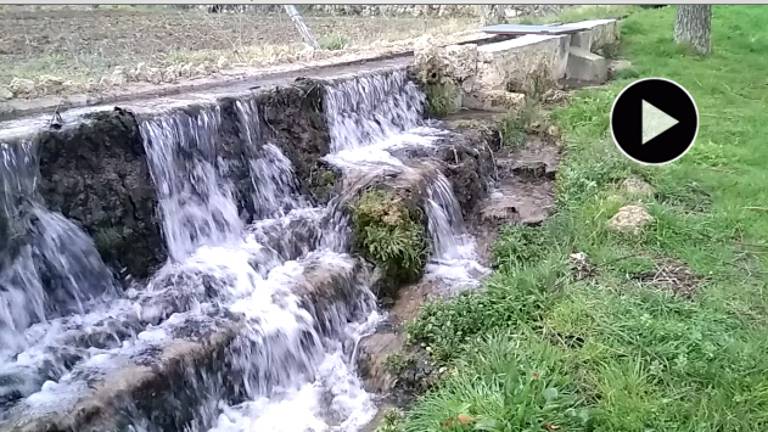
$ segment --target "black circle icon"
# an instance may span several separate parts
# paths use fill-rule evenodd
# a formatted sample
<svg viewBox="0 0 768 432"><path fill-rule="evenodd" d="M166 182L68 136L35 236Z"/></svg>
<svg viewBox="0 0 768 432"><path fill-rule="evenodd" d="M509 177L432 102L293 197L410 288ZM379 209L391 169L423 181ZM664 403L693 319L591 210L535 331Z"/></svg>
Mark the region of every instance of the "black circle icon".
<svg viewBox="0 0 768 432"><path fill-rule="evenodd" d="M698 112L695 102L687 90L674 81L662 78L649 78L636 81L624 88L617 97L612 108L610 122L613 139L619 149L631 159L642 164L657 165L669 163L682 157L692 146L698 132L699 123Z"/></svg>

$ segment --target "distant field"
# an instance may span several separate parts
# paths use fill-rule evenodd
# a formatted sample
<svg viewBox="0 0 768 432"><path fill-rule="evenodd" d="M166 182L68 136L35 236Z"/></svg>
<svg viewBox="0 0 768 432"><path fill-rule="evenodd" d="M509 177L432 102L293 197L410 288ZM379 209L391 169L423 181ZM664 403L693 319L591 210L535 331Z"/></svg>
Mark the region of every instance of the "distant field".
<svg viewBox="0 0 768 432"><path fill-rule="evenodd" d="M287 14L230 13L212 14L203 9L183 9L163 6L77 7L20 7L0 6L0 61L4 66L0 71L0 86L8 87L15 77L34 81L34 88L26 88L30 83L18 82L11 88L17 96L38 96L44 94L64 94L87 90L92 91L109 84L115 68L121 67L127 72L113 81L120 85L124 80L171 82L175 79L210 73L231 66L258 66L295 61L304 47ZM326 51L377 44L417 37L426 33L437 34L460 31L478 24L469 18L358 17L354 16L325 17L307 16L306 21ZM161 70L142 74L129 73L142 63L139 69L157 68Z"/></svg>

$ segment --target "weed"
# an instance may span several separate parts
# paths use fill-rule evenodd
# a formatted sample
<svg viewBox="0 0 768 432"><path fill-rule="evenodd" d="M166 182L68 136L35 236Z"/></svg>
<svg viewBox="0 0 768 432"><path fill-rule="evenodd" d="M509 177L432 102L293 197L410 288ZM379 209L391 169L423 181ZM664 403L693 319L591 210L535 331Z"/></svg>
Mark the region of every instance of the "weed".
<svg viewBox="0 0 768 432"><path fill-rule="evenodd" d="M511 148L517 148L521 146L525 143L527 133L531 132L531 126L540 119L539 104L535 101L529 98L523 106L518 110L513 110L506 112L499 122L499 132L502 144Z"/></svg>
<svg viewBox="0 0 768 432"><path fill-rule="evenodd" d="M318 43L321 49L333 51L337 50L341 50L345 48L350 43L347 37L341 34L335 33L325 35L318 39Z"/></svg>
<svg viewBox="0 0 768 432"><path fill-rule="evenodd" d="M441 81L443 82L429 83L425 85L426 106L427 114L433 117L443 117L455 110L456 99L458 90L452 82Z"/></svg>
<svg viewBox="0 0 768 432"><path fill-rule="evenodd" d="M387 411L378 427L377 427L375 432L402 432L402 426L403 414L399 409L393 408Z"/></svg>
<svg viewBox="0 0 768 432"><path fill-rule="evenodd" d="M394 353L387 356L384 363L385 368L392 374L396 376L399 375L404 371L412 364L412 360L405 355L401 353Z"/></svg>

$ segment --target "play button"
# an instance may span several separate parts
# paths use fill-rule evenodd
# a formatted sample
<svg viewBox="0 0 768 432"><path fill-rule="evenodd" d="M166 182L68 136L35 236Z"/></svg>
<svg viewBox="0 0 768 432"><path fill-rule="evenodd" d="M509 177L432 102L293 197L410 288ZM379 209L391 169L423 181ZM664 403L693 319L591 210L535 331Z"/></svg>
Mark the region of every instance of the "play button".
<svg viewBox="0 0 768 432"><path fill-rule="evenodd" d="M693 144L698 130L698 112L693 98L683 87L673 81L660 78L650 78L637 81L626 87L615 100L611 114L611 131L616 145L628 157L640 163L657 165L671 162L683 156Z"/></svg>
<svg viewBox="0 0 768 432"><path fill-rule="evenodd" d="M675 125L679 123L676 119L668 115L664 112L660 110L650 103L643 99L642 104L642 143L643 145Z"/></svg>

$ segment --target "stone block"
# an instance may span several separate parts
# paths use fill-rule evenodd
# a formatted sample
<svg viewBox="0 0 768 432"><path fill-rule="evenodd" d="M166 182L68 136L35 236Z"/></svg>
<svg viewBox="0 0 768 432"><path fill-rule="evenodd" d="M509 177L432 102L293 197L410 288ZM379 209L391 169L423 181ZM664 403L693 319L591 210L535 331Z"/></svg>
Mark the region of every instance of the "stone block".
<svg viewBox="0 0 768 432"><path fill-rule="evenodd" d="M598 55L577 47L571 47L570 53L568 59L566 73L567 80L584 83L602 83L606 81L608 76L608 65L606 59Z"/></svg>

